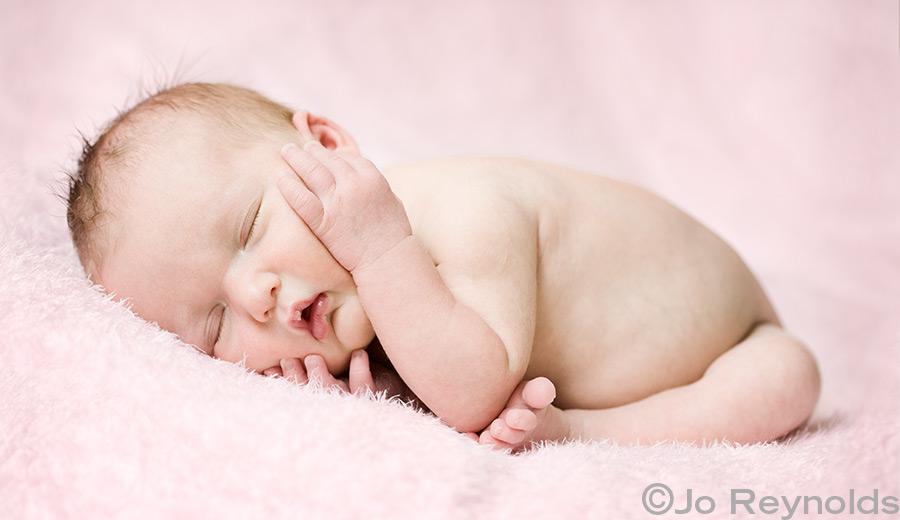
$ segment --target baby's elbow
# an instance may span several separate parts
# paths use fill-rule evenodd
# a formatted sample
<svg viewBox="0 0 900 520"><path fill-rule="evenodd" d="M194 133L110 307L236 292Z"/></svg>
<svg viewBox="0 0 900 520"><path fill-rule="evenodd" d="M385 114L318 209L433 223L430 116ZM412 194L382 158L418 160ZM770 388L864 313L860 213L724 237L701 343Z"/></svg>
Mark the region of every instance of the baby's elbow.
<svg viewBox="0 0 900 520"><path fill-rule="evenodd" d="M501 415L521 382L527 367L527 359L523 356L512 356L496 334L492 332L482 343L490 346L483 349L481 353L492 353L489 357L482 358L477 367L442 387L431 395L431 400L425 400L425 404L445 423L461 432L480 432L486 428Z"/></svg>
<svg viewBox="0 0 900 520"><path fill-rule="evenodd" d="M467 403L459 402L442 410L432 410L444 423L463 433L474 432L480 432L487 428L500 414L503 410L502 406L492 406L483 401L478 403Z"/></svg>
<svg viewBox="0 0 900 520"><path fill-rule="evenodd" d="M474 392L464 396L459 393L454 397L435 404L431 409L443 422L461 432L480 432L489 427L493 421L499 417L508 404L512 391L500 386L488 387L480 387L480 392Z"/></svg>

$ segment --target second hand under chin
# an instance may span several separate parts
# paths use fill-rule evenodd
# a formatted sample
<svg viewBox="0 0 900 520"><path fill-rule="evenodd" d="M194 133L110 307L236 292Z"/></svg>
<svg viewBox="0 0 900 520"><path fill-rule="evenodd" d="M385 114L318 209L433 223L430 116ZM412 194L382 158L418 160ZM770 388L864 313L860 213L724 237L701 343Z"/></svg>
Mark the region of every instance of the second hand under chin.
<svg viewBox="0 0 900 520"><path fill-rule="evenodd" d="M382 365L393 369L393 365L388 358L377 336L375 336L371 342L366 346L366 351L370 359L377 362Z"/></svg>

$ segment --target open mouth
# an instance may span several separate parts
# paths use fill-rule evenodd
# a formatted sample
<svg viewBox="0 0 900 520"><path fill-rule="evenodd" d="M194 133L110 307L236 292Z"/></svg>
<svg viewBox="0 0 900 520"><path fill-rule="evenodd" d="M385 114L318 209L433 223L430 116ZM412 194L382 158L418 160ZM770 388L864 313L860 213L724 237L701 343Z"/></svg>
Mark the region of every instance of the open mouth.
<svg viewBox="0 0 900 520"><path fill-rule="evenodd" d="M301 311L300 310L300 314L299 319L308 322L309 320L310 315L312 312L312 305L309 305Z"/></svg>
<svg viewBox="0 0 900 520"><path fill-rule="evenodd" d="M328 326L326 318L327 314L329 301L328 296L324 293L320 293L316 297L309 301L297 302L292 306L292 315L290 321L291 327L300 330L307 330L316 340L320 341L326 337L328 332Z"/></svg>

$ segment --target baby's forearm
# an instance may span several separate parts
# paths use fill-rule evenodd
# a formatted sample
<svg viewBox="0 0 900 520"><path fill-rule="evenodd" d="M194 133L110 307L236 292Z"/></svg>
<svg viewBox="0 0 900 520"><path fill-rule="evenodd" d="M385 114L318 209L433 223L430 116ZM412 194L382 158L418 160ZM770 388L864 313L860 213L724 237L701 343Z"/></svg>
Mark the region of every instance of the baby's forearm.
<svg viewBox="0 0 900 520"><path fill-rule="evenodd" d="M429 408L446 422L462 431L478 431L495 418L506 402L521 376L511 373L507 351L500 337L476 312L459 302L447 286L426 250L415 237L410 236L372 264L353 272L361 301L387 354L405 383Z"/></svg>

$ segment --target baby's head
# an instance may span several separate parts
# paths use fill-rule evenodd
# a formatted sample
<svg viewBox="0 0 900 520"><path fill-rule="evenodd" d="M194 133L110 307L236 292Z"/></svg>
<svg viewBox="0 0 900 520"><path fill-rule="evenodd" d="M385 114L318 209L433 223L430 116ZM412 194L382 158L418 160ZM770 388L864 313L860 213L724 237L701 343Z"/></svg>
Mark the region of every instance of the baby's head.
<svg viewBox="0 0 900 520"><path fill-rule="evenodd" d="M334 259L282 197L276 183L279 173L291 170L278 154L283 145L317 139L327 147L358 154L354 140L332 121L303 112L292 111L249 90L228 85L186 84L153 95L115 119L95 142L86 146L69 191L68 223L85 272L118 300L127 300L136 314L156 323L209 354L260 371L277 366L282 358L301 358L312 353L322 354L332 374L346 370L351 351L368 346L375 334L361 306L352 277Z"/></svg>

